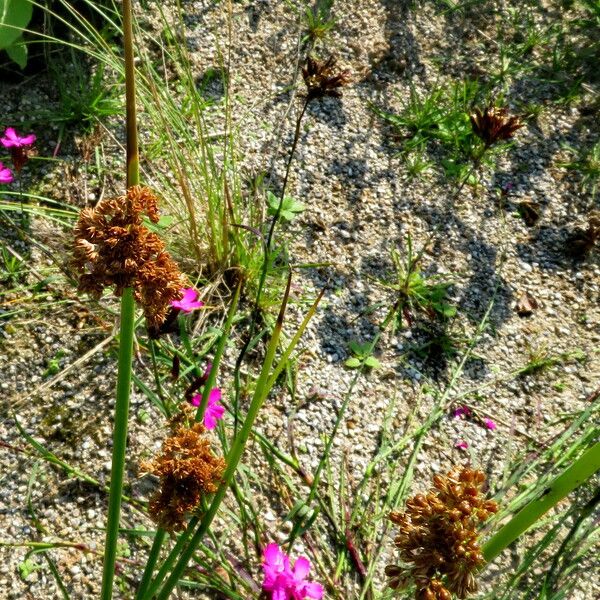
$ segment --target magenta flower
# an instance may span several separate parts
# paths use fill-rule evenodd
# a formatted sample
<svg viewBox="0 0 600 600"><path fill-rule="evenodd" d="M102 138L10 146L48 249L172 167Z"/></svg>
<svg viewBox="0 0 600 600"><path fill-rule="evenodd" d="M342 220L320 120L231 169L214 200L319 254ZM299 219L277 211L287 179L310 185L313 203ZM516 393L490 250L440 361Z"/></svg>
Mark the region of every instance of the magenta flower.
<svg viewBox="0 0 600 600"><path fill-rule="evenodd" d="M14 177L11 170L3 165L4 164L0 162L0 183L2 184L6 184L11 183L14 179Z"/></svg>
<svg viewBox="0 0 600 600"><path fill-rule="evenodd" d="M204 428L211 430L215 428L218 420L222 419L225 412L225 408L219 404L222 394L220 388L213 388L210 392L203 420ZM192 397L191 402L192 405L198 407L201 401L201 394L197 394Z"/></svg>
<svg viewBox="0 0 600 600"><path fill-rule="evenodd" d="M487 429L491 430L495 430L497 427L496 423L491 419L487 418L484 419L484 424Z"/></svg>
<svg viewBox="0 0 600 600"><path fill-rule="evenodd" d="M179 300L175 300L171 302L171 306L180 310L186 313L188 313L203 306L203 302L197 300L198 296L198 292L193 288L187 288L180 290L183 297Z"/></svg>
<svg viewBox="0 0 600 600"><path fill-rule="evenodd" d="M455 448L462 449L460 450L464 450L468 449L469 445L466 441L462 440L459 441L455 443Z"/></svg>
<svg viewBox="0 0 600 600"><path fill-rule="evenodd" d="M32 133L23 137L19 136L14 128L10 127L5 130L4 137L0 138L0 143L6 148L21 148L26 146L30 146L34 143L36 139L36 135Z"/></svg>
<svg viewBox="0 0 600 600"><path fill-rule="evenodd" d="M306 598L320 600L324 594L324 589L320 584L306 581L310 568L310 561L304 557L300 557L296 560L293 569L290 565L289 557L281 551L277 543L269 543L264 552L263 569L264 573L263 590L268 593L269 600L302 600Z"/></svg>
<svg viewBox="0 0 600 600"><path fill-rule="evenodd" d="M453 411L453 414L454 418L458 418L467 417L471 415L471 410L466 406L462 405L457 408Z"/></svg>

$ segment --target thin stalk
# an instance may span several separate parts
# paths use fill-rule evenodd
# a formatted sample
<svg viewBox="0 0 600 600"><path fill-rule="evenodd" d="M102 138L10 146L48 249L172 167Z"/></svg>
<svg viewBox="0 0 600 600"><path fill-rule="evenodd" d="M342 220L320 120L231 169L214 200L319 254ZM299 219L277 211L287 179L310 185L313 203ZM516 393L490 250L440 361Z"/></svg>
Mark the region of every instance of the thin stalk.
<svg viewBox="0 0 600 600"><path fill-rule="evenodd" d="M253 397L241 430L235 438L227 458L227 467L221 484L214 497L210 506L203 516L201 522L188 545L181 554L162 590L156 596L156 600L166 600L172 590L177 584L191 557L209 528L232 481L249 437L256 417L267 396L273 381L273 373L269 378L283 324L283 320L291 283L291 276L288 282L280 311L266 354ZM275 369L274 373L281 371L290 354L315 312L319 301L320 296L310 309ZM177 557L177 552L171 552L162 567L161 572L170 569ZM158 575L144 599L154 598L153 594L160 584L160 579ZM191 528L191 522L186 531L186 535Z"/></svg>
<svg viewBox="0 0 600 600"><path fill-rule="evenodd" d="M134 53L134 45L132 25L132 0L123 0L123 25L126 95L126 153L127 175L126 185L128 190L131 186L139 184L139 159L138 138L136 114L136 99Z"/></svg>
<svg viewBox="0 0 600 600"><path fill-rule="evenodd" d="M125 464L132 371L133 340L135 324L135 306L132 288L125 288L121 300L121 317L118 368L117 391L113 437L113 447L108 515L104 557L101 600L112 600L116 558ZM127 189L139 183L139 161L135 99L135 74L132 23L132 9L131 0L123 0L123 26L125 65L126 99L126 131L127 135L126 156L127 173L126 178Z"/></svg>
<svg viewBox="0 0 600 600"><path fill-rule="evenodd" d="M133 350L133 341L135 317L135 307L132 288L127 288L122 292L121 307L120 343L119 349L117 391L113 436L113 448L110 487L107 528L105 546L101 600L111 600L115 567L124 474L128 424L129 404L131 384L131 370Z"/></svg>
<svg viewBox="0 0 600 600"><path fill-rule="evenodd" d="M530 502L490 539L485 544L482 549L485 560L490 563L510 544L531 527L538 519L572 491L584 482L600 469L600 442L598 442L584 453L569 467L544 489L540 496Z"/></svg>
<svg viewBox="0 0 600 600"><path fill-rule="evenodd" d="M264 258L257 290L249 333L237 359L234 371L234 380L236 391L236 397L239 397L240 384L239 375L242 361L248 349L248 347L253 337L260 309L260 301L269 267L271 252L271 246L275 228L279 220L282 211L285 194L293 160L300 135L301 124L309 103L308 95L304 101L296 122L294 135L292 145L286 166L285 174L280 194L278 206L270 225L266 241L264 247ZM237 420L236 422L236 435L237 433Z"/></svg>
<svg viewBox="0 0 600 600"><path fill-rule="evenodd" d="M241 290L241 283L236 289L234 296L232 300L224 327L220 338L217 347L209 374L203 390L201 401L195 416L195 421L201 421L204 415L207 406L210 393L215 384L219 366L231 328L236 312Z"/></svg>
<svg viewBox="0 0 600 600"><path fill-rule="evenodd" d="M274 360L283 324L283 320L291 283L290 276L275 328L267 349L265 359L257 382L256 387L246 418L238 435L235 439L226 460L227 466L221 483L213 498L210 506L204 515L197 529L186 548L182 552L170 575L159 594L156 596L157 600L166 600L169 596L171 591L177 584L190 559L213 520L231 483L251 432L256 417L268 393L267 383L272 364Z"/></svg>
<svg viewBox="0 0 600 600"><path fill-rule="evenodd" d="M148 588L151 581L151 578L158 559L161 548L167 532L163 529L158 529L154 537L154 540L150 552L142 577L139 588L135 597L136 600L140 600Z"/></svg>

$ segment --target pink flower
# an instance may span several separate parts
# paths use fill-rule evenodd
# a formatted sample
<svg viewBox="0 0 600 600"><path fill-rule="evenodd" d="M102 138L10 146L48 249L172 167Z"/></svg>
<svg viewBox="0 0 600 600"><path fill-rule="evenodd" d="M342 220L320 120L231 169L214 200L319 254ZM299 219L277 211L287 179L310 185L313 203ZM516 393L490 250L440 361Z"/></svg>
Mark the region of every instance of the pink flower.
<svg viewBox="0 0 600 600"><path fill-rule="evenodd" d="M11 183L14 179L13 175L10 169L6 167L0 161L0 183L3 184Z"/></svg>
<svg viewBox="0 0 600 600"><path fill-rule="evenodd" d="M469 445L466 441L462 440L459 441L455 443L455 448L462 449L460 450L464 450L468 449Z"/></svg>
<svg viewBox="0 0 600 600"><path fill-rule="evenodd" d="M487 418L484 419L484 424L487 429L491 430L495 430L497 427L496 423L491 419Z"/></svg>
<svg viewBox="0 0 600 600"><path fill-rule="evenodd" d="M188 313L203 306L203 302L197 300L198 296L198 292L193 288L186 288L179 291L182 293L182 298L179 300L175 300L171 302L171 306L175 308L179 309L186 313Z"/></svg>
<svg viewBox="0 0 600 600"><path fill-rule="evenodd" d="M306 581L310 568L310 561L304 557L300 557L296 560L293 568L291 568L289 557L281 551L277 543L269 543L264 552L263 569L264 573L263 590L269 593L269 600L302 600L306 598L320 600L324 594L324 589L320 584Z"/></svg>
<svg viewBox="0 0 600 600"><path fill-rule="evenodd" d="M223 406L219 404L222 394L220 388L213 388L210 392L206 409L204 414L203 423L206 429L212 430L216 427L217 421L223 417L225 410ZM198 407L201 402L201 394L197 394L192 397L191 402L192 405Z"/></svg>
<svg viewBox="0 0 600 600"><path fill-rule="evenodd" d="M23 137L19 136L14 128L10 127L5 130L4 137L0 138L0 143L6 148L20 148L26 146L30 146L34 143L36 139L36 135L32 133Z"/></svg>
<svg viewBox="0 0 600 600"><path fill-rule="evenodd" d="M458 418L467 417L471 415L471 410L466 406L462 405L457 408L453 411L453 414L454 418Z"/></svg>

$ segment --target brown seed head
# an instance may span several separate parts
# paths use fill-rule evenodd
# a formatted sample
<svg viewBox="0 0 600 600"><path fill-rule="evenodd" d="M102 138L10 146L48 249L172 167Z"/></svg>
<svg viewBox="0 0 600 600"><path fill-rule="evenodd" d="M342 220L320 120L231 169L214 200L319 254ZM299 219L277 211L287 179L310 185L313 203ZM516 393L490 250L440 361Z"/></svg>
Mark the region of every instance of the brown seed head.
<svg viewBox="0 0 600 600"><path fill-rule="evenodd" d="M320 98L326 96L330 96L339 98L342 94L340 88L346 85L350 82L350 70L337 71L336 66L336 58L331 56L325 61L320 61L309 56L305 65L302 70L304 81L307 87L307 97L309 101L316 98Z"/></svg>
<svg viewBox="0 0 600 600"><path fill-rule="evenodd" d="M205 429L201 423L193 421L191 411L186 407L171 422L172 435L165 440L160 453L151 463L143 465L144 469L160 478L160 487L149 502L149 514L160 526L168 531L182 530L185 524L186 515L198 505L203 495L215 492L226 465L224 460L218 457L212 452L209 441L205 436Z"/></svg>
<svg viewBox="0 0 600 600"><path fill-rule="evenodd" d="M477 589L474 573L485 563L477 541L477 527L497 509L496 503L483 497L482 490L485 480L484 474L479 471L465 468L451 471L445 475L438 475L433 478L434 488L425 495L420 494L406 501L406 511L392 513L389 518L400 528L395 542L404 565L388 565L386 572L391 579L390 586L400 587L400 581L406 586L411 579L417 586L416 599L450 600L452 592L462 599Z"/></svg>
<svg viewBox="0 0 600 600"><path fill-rule="evenodd" d="M524 125L519 116L509 116L507 108L499 108L492 105L486 107L483 111L477 108L470 115L470 120L475 134L484 141L485 145L489 147L501 140L507 140L513 137L514 133Z"/></svg>
<svg viewBox="0 0 600 600"><path fill-rule="evenodd" d="M186 286L186 280L166 250L163 241L143 225L143 215L156 224L159 220L157 198L147 187L135 186L128 190L125 196L102 200L93 208L83 208L74 230L75 236L73 264L79 275L79 289L99 298L105 288L113 287L116 295L120 296L125 288L132 287L137 301L142 305L149 327L159 327L169 310L170 302L181 297L180 289Z"/></svg>

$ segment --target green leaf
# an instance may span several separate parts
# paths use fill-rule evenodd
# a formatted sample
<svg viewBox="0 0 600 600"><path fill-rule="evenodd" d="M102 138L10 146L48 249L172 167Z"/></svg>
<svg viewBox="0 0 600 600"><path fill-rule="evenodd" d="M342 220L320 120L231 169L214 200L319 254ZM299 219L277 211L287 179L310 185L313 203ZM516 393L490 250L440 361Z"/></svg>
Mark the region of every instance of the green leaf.
<svg viewBox="0 0 600 600"><path fill-rule="evenodd" d="M362 346L359 342L355 341L352 341L349 343L349 347L352 352L358 355L362 355Z"/></svg>
<svg viewBox="0 0 600 600"><path fill-rule="evenodd" d="M31 19L33 6L30 0L0 0L0 49L6 49L14 44L17 39L22 36L22 30L27 27ZM18 61L12 57L19 65Z"/></svg>
<svg viewBox="0 0 600 600"><path fill-rule="evenodd" d="M456 315L457 311L456 307L453 306L448 304L441 304L439 307L439 312L445 317L452 317Z"/></svg>
<svg viewBox="0 0 600 600"><path fill-rule="evenodd" d="M350 357L352 358L347 359L345 363L346 366L350 368L357 368L361 366L361 360L355 357Z"/></svg>
<svg viewBox="0 0 600 600"><path fill-rule="evenodd" d="M373 356L369 356L364 361L366 366L373 368L380 368L381 364L379 360Z"/></svg>
<svg viewBox="0 0 600 600"><path fill-rule="evenodd" d="M279 217L282 221L291 222L299 214L305 210L305 205L295 200L289 196L285 196L282 205ZM268 213L273 216L276 214L279 206L279 199L273 193L269 192L267 194L267 201L269 208Z"/></svg>
<svg viewBox="0 0 600 600"><path fill-rule="evenodd" d="M21 41L10 46L5 49L8 55L21 69L23 69L27 66L28 50L27 45Z"/></svg>
<svg viewBox="0 0 600 600"><path fill-rule="evenodd" d="M26 580L30 574L39 569L40 569L40 565L39 565L34 561L30 558L26 558L25 560L18 565L19 572L21 579Z"/></svg>

